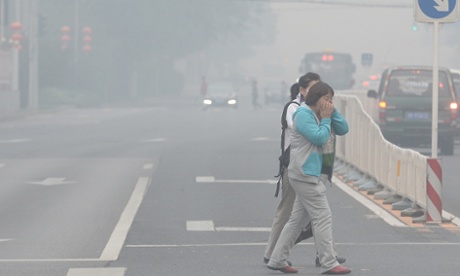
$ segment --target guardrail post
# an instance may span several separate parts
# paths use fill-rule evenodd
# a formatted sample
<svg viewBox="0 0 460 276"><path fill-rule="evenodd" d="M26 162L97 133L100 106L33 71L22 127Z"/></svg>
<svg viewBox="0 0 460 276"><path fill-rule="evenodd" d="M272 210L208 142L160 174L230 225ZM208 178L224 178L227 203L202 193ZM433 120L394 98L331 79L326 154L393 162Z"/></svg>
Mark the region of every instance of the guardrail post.
<svg viewBox="0 0 460 276"><path fill-rule="evenodd" d="M427 158L427 178L426 187L427 191L426 221L428 223L442 223L442 192L441 194L442 186L442 171L439 160L435 158Z"/></svg>

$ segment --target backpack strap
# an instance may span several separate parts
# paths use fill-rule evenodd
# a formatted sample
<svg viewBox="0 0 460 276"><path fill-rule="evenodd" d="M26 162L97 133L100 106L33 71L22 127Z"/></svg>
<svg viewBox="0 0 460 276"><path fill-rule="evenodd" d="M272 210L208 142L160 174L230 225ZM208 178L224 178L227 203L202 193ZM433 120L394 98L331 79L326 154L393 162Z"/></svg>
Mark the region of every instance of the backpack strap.
<svg viewBox="0 0 460 276"><path fill-rule="evenodd" d="M281 117L281 126L282 124L281 130L282 128L281 137L281 155L285 154L284 153L285 141L284 136L285 138L285 131L287 127L288 127L286 118L288 109L291 104L297 104L299 107L300 105L298 102L293 100L285 104ZM277 197L278 196L284 172L284 167L280 159L279 170L278 175L274 176L275 178L279 178L276 186L275 197Z"/></svg>
<svg viewBox="0 0 460 276"><path fill-rule="evenodd" d="M282 128L281 126L282 131L281 136L281 151L283 154L284 150L285 144L284 138L285 130L288 126L286 118L288 109L291 104L295 104L299 106L301 105L296 101L294 101L294 100L289 102L284 106L281 118L281 122Z"/></svg>

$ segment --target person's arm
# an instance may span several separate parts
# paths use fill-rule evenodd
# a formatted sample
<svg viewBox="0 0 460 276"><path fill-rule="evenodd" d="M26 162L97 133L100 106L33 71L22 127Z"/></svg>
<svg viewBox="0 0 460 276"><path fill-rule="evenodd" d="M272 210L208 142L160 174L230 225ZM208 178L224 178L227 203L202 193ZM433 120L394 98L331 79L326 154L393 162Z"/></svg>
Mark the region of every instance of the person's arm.
<svg viewBox="0 0 460 276"><path fill-rule="evenodd" d="M334 108L334 112L333 112L331 117L332 119L332 124L334 128L335 133L338 135L344 135L349 132L349 128L348 124L346 120L339 111Z"/></svg>
<svg viewBox="0 0 460 276"><path fill-rule="evenodd" d="M305 111L301 111L296 114L295 118L296 122L296 130L303 136L313 144L317 146L321 146L325 144L330 136L331 130L331 118L323 118L318 126L316 119L313 113Z"/></svg>

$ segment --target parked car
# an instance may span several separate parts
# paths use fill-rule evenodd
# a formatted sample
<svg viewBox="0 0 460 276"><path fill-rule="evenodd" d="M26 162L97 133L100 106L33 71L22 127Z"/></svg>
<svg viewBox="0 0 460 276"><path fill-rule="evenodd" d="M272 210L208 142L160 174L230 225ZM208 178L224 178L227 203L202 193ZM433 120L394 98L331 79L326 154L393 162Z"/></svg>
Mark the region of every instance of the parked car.
<svg viewBox="0 0 460 276"><path fill-rule="evenodd" d="M418 146L431 145L432 127L432 95L433 91L432 80L432 67L412 66L406 66L402 67L390 67L383 72L379 86L378 91L372 90L368 90L368 97L377 98L379 101L379 119L378 123L383 134L386 139L391 142L403 146ZM458 100L455 92L451 75L449 70L445 68L439 68L438 97L438 145L443 155L453 155L454 151L454 139L457 125L458 109Z"/></svg>
<svg viewBox="0 0 460 276"><path fill-rule="evenodd" d="M234 109L238 109L238 98L236 93L237 91L231 82L215 82L208 85L208 91L207 95L203 99L203 110L207 110L208 108L215 107L230 107Z"/></svg>

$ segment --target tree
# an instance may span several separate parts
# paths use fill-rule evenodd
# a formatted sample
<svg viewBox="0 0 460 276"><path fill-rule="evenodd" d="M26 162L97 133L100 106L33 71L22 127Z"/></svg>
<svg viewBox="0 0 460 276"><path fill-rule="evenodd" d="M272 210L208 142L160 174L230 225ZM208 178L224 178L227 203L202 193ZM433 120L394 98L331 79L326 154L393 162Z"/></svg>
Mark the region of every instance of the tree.
<svg viewBox="0 0 460 276"><path fill-rule="evenodd" d="M101 80L111 82L111 94L117 97L123 97L128 89L130 73L136 71L141 76L140 87L145 91L180 91L180 75L173 69L174 61L205 49L214 42L221 42L230 37L245 37L255 28L266 28L262 31L252 32L259 34L231 53L232 60L250 54L250 45L267 41L267 34L273 34L270 26L266 27L257 20L268 11L263 8L268 4L248 1L218 0L156 0L152 1L134 0L129 1L123 0L78 0L80 27L87 24L94 30L91 53L86 56L81 54L81 65L90 66L88 70L80 69L84 71L85 83L92 83L94 88L101 89ZM48 29L53 25L58 29L63 25L72 25L75 13L74 4L64 4L59 0L40 0L40 13L48 18ZM46 41L59 41L50 30L42 40L42 46L50 47ZM41 63L53 63L45 53L52 53L52 50L42 49L44 55L40 55ZM151 73L156 71L164 75L159 78L161 82L153 85ZM70 63L72 58L62 56ZM44 69L52 67L43 65Z"/></svg>

